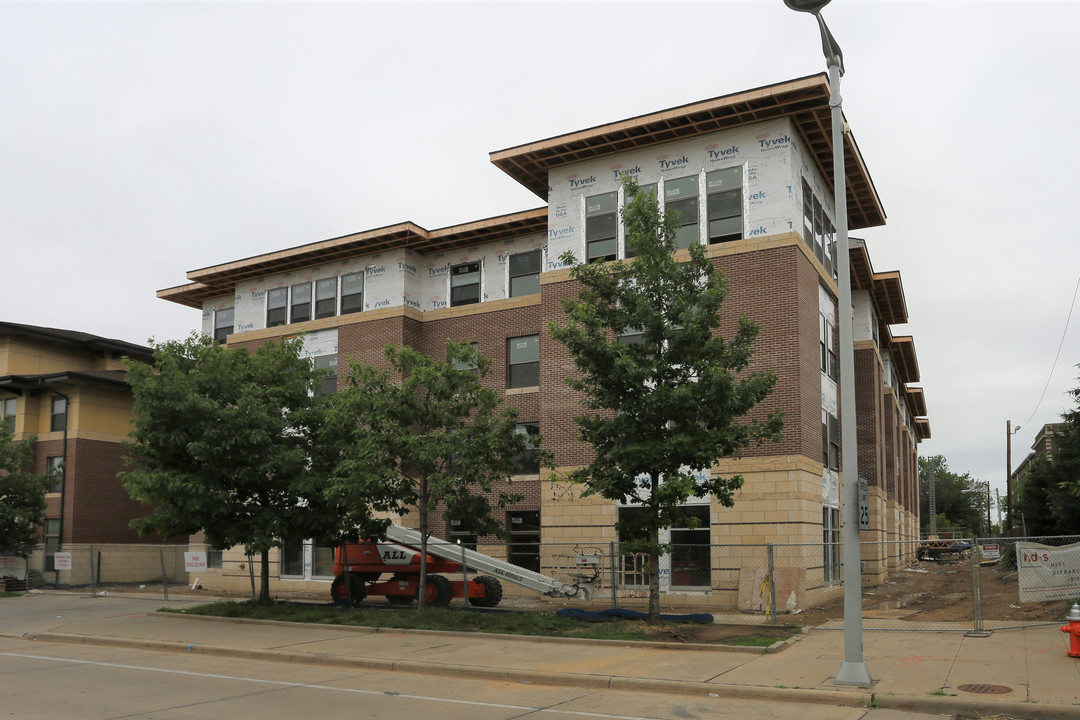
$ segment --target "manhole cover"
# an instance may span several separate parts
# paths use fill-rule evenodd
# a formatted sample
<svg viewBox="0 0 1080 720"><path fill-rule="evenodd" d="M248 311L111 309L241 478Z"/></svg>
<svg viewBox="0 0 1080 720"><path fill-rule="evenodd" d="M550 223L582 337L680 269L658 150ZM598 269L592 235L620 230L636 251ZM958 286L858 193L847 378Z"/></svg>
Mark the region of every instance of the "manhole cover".
<svg viewBox="0 0 1080 720"><path fill-rule="evenodd" d="M984 694L1003 694L1012 692L1012 688L1000 685L975 683L976 684L964 684L957 686L959 690L966 692Z"/></svg>

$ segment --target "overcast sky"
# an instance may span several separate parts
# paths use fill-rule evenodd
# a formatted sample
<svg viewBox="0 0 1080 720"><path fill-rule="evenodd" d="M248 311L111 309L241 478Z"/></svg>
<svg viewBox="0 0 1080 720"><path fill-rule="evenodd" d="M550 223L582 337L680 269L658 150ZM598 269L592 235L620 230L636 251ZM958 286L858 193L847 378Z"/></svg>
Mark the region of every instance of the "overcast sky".
<svg viewBox="0 0 1080 720"><path fill-rule="evenodd" d="M540 206L543 202L489 163L489 151L825 70L814 18L792 12L779 0L691 2L282 2L0 3L0 235L5 250L0 290L3 320L74 329L135 342L181 338L200 324L200 312L155 298L156 290L181 284L192 269L408 220L431 229ZM1080 148L1079 3L834 0L824 14L844 53L843 107L888 214L887 226L853 233L866 239L875 271L900 270L911 321L892 332L914 336L933 436L919 447L922 455L944 454L952 469L1005 488L1005 420L1024 426L1013 438L1014 467L1026 454L1037 430L1071 404L1064 392L1080 383L1080 310L1064 332L1080 274L1080 248L1075 233Z"/></svg>

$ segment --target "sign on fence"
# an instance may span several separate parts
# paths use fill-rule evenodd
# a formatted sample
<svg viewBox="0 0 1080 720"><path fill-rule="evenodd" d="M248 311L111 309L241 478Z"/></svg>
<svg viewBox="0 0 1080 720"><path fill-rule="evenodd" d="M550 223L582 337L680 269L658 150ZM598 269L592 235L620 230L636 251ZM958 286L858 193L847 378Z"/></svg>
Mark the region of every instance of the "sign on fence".
<svg viewBox="0 0 1080 720"><path fill-rule="evenodd" d="M72 568L72 553L68 552L56 552L54 555L54 570L61 571L70 571Z"/></svg>
<svg viewBox="0 0 1080 720"><path fill-rule="evenodd" d="M1050 546L1036 543L1018 542L1016 547L1019 583L1019 598L1021 602L1037 602L1050 600L1071 599L1080 597L1080 543L1063 546Z"/></svg>
<svg viewBox="0 0 1080 720"><path fill-rule="evenodd" d="M996 560L1000 559L1000 546L996 544L986 544L980 546L979 545L982 559L990 560L991 559Z"/></svg>
<svg viewBox="0 0 1080 720"><path fill-rule="evenodd" d="M20 580L26 580L27 563L25 558L19 557L12 555L0 555L0 577L8 577Z"/></svg>
<svg viewBox="0 0 1080 720"><path fill-rule="evenodd" d="M198 571L203 571L207 570L207 560L205 552L184 552L185 570L189 572Z"/></svg>

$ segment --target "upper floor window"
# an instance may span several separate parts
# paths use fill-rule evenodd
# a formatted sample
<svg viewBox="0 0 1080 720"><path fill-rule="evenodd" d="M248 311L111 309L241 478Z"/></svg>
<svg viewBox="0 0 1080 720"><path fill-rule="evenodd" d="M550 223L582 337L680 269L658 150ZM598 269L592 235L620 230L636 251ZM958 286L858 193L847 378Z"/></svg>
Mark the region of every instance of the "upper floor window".
<svg viewBox="0 0 1080 720"><path fill-rule="evenodd" d="M677 212L679 220L676 235L676 249L685 249L698 242L698 179L696 175L681 178L666 180L664 185L665 207L665 213Z"/></svg>
<svg viewBox="0 0 1080 720"><path fill-rule="evenodd" d="M290 306L291 320L292 323L307 321L311 319L311 283L303 283L301 284L293 285L291 289L291 308Z"/></svg>
<svg viewBox="0 0 1080 720"><path fill-rule="evenodd" d="M520 474L538 474L540 469L539 460L534 439L539 435L539 423L529 422L516 425L515 432L526 436L526 449L514 458Z"/></svg>
<svg viewBox="0 0 1080 720"><path fill-rule="evenodd" d="M63 472L63 464L64 460L63 456L48 456L46 462L46 474L50 481L48 493L52 493L57 494L62 492L64 475Z"/></svg>
<svg viewBox="0 0 1080 720"><path fill-rule="evenodd" d="M287 324L288 298L288 287L281 287L268 290L267 295L267 310L266 327L268 328Z"/></svg>
<svg viewBox="0 0 1080 720"><path fill-rule="evenodd" d="M821 371L836 381L838 372L836 345L836 333L835 328L823 312L819 316L819 339L821 362Z"/></svg>
<svg viewBox="0 0 1080 720"><path fill-rule="evenodd" d="M54 396L51 401L51 412L50 431L55 432L66 430L67 425L67 398L60 396Z"/></svg>
<svg viewBox="0 0 1080 720"><path fill-rule="evenodd" d="M639 186L639 194L647 195L651 194L654 203L657 193L658 187L657 183L652 183ZM629 242L628 237L624 235L624 257L629 258L636 256L636 252ZM629 203L633 198L625 198L624 206Z"/></svg>
<svg viewBox="0 0 1080 720"><path fill-rule="evenodd" d="M17 398L0 399L0 426L8 433L14 434L15 430L15 426L17 403Z"/></svg>
<svg viewBox="0 0 1080 720"><path fill-rule="evenodd" d="M617 192L610 192L586 198L586 259L590 262L616 259L617 250L617 221L618 207Z"/></svg>
<svg viewBox="0 0 1080 720"><path fill-rule="evenodd" d="M337 278L335 277L316 281L315 300L315 317L316 319L336 316L337 310Z"/></svg>
<svg viewBox="0 0 1080 720"><path fill-rule="evenodd" d="M450 307L478 303L480 300L480 264L478 261L460 264L451 267L450 278Z"/></svg>
<svg viewBox="0 0 1080 720"><path fill-rule="evenodd" d="M364 276L362 272L343 275L341 278L341 315L363 311L363 298Z"/></svg>
<svg viewBox="0 0 1080 720"><path fill-rule="evenodd" d="M834 260L835 256L835 229L832 222L826 214L820 201L814 194L808 182L804 178L802 182L803 200L803 235L805 244L815 255L825 268L828 275L836 279L837 271Z"/></svg>
<svg viewBox="0 0 1080 720"><path fill-rule="evenodd" d="M511 388L534 387L539 386L539 335L534 335L511 338L507 340L508 350L507 354L508 364L507 386Z"/></svg>
<svg viewBox="0 0 1080 720"><path fill-rule="evenodd" d="M218 309L214 314L214 338L217 342L222 344L226 342L227 336L232 333L234 320L234 308Z"/></svg>
<svg viewBox="0 0 1080 720"><path fill-rule="evenodd" d="M464 361L457 358L452 358L451 363L454 368L460 370L469 370L474 372L478 372L478 366L479 348L478 343L473 342L469 346L472 355L472 359L468 361Z"/></svg>
<svg viewBox="0 0 1080 720"><path fill-rule="evenodd" d="M742 166L736 166L706 173L707 192L708 234L710 244L741 239L743 230L742 209Z"/></svg>
<svg viewBox="0 0 1080 720"><path fill-rule="evenodd" d="M320 379L320 383L316 391L316 395L335 393L337 390L338 370L338 355L328 355L316 356L314 359L314 368L325 370L326 374Z"/></svg>
<svg viewBox="0 0 1080 720"><path fill-rule="evenodd" d="M509 297L516 297L540 293L540 274L542 262L542 252L539 248L532 251L509 255Z"/></svg>

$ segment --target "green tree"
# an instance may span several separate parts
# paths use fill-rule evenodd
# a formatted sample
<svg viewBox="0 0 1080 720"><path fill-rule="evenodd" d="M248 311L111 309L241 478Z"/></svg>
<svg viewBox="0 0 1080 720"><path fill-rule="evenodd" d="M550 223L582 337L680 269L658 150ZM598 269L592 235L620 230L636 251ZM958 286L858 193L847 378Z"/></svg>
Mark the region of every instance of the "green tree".
<svg viewBox="0 0 1080 720"><path fill-rule="evenodd" d="M920 517L921 530L928 534L930 527L929 494L930 483L935 482L935 503L937 514L937 532L959 532L965 535L979 534L988 535L991 529L987 524L987 493L985 483L973 479L969 473L959 474L950 471L946 460L941 454L929 457L919 457Z"/></svg>
<svg viewBox="0 0 1080 720"><path fill-rule="evenodd" d="M491 362L479 356L470 344L446 343L446 360L435 359L407 346L385 348L390 370L357 363L349 367L346 386L334 396L321 439L317 463L325 466L328 477L326 491L331 503L345 508L346 526L355 535L381 540L391 520L373 518L372 512L405 514L417 510L421 543L420 588L427 588L427 546L431 531L430 514L441 511L444 518L461 521L463 528L479 534L501 534L502 528L493 511L519 499L504 488L519 465L517 458L529 449L530 439L516 431L517 411L503 405L502 394L482 384ZM418 606L424 608L426 589L418 594Z"/></svg>
<svg viewBox="0 0 1080 720"><path fill-rule="evenodd" d="M12 434L0 425L0 553L12 553L26 558L35 543L37 528L45 523L46 496L51 480L48 474L33 474L33 447L35 438L15 442Z"/></svg>
<svg viewBox="0 0 1080 720"><path fill-rule="evenodd" d="M1080 534L1080 386L1068 392L1078 406L1061 414L1062 423L1055 428L1051 454L1035 457L1016 492L1018 517L1014 522L1014 527L1022 522L1029 535Z"/></svg>
<svg viewBox="0 0 1080 720"><path fill-rule="evenodd" d="M269 601L269 551L287 539L324 536L337 519L320 503L319 483L310 463L312 431L321 422L322 400L314 394L323 373L299 355L302 340L266 343L252 353L245 348L227 349L208 337L194 334L186 340L154 344L154 365L126 362L136 417L128 444L131 455L130 470L123 474L130 496L151 506L148 515L130 523L142 535L157 533L169 538L184 538L203 530L211 547L226 548L241 545L261 556L260 601Z"/></svg>
<svg viewBox="0 0 1080 720"><path fill-rule="evenodd" d="M666 549L659 542L659 530L680 522L694 528L695 518L685 517L681 508L690 497L715 497L724 507L733 505L733 491L742 486L742 476L710 477L708 473L717 459L732 456L752 442L781 438L783 415L775 410L762 420L744 418L776 387L773 372L747 372L759 327L748 316L740 318L729 341L720 336L722 303L728 291L726 282L697 243L690 246L688 261L675 259L676 214L663 215L653 194L640 192L635 181L624 182L626 196L634 198L622 212L628 246L634 251L633 261L579 264L570 253L563 257L581 288L579 295L562 301L566 324L550 323L549 333L565 345L579 373L566 382L583 395L582 404L590 412L575 418L580 439L594 447L595 460L571 473L570 480L584 484L584 495L597 494L609 500L625 501L642 508L617 525L621 537L637 538L627 549L649 553L653 569ZM659 577L650 573L649 616L654 620L659 614Z"/></svg>

